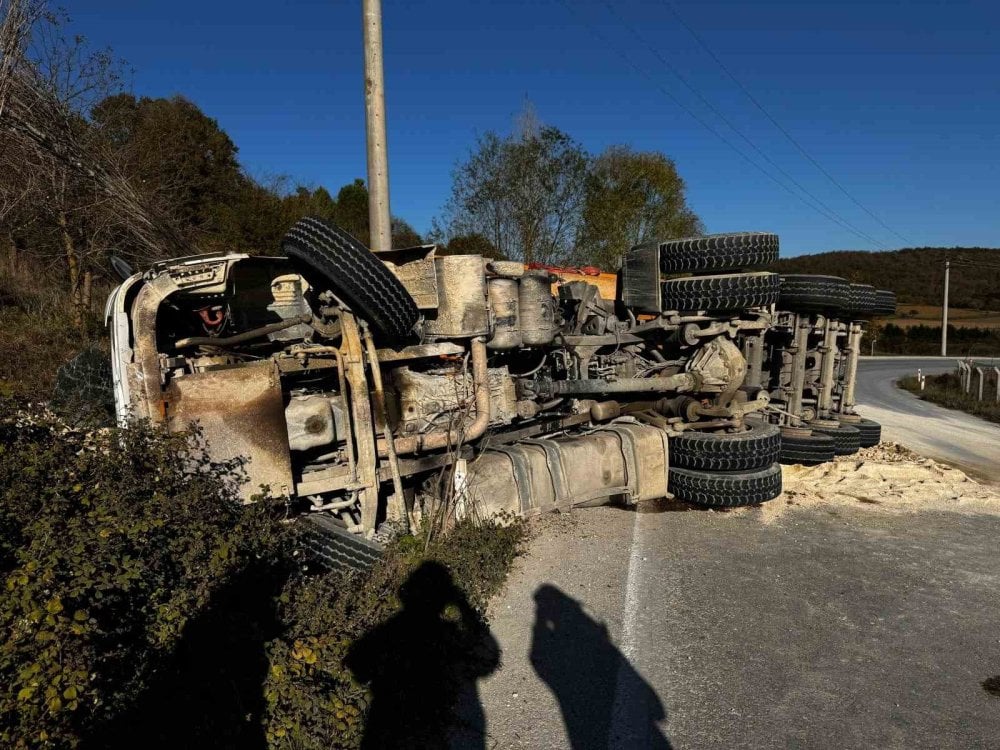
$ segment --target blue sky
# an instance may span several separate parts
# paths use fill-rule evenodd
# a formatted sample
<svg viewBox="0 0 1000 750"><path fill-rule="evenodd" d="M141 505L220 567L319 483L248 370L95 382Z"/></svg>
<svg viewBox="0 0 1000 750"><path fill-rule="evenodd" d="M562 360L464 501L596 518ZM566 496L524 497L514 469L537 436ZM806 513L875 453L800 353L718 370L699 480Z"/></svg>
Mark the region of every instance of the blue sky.
<svg viewBox="0 0 1000 750"><path fill-rule="evenodd" d="M475 0L383 0L392 209L424 232L449 195L452 169L485 130L508 131L528 98L542 121L564 129L594 153L613 143L664 152L675 160L688 185L689 202L711 231L770 230L781 234L783 256L832 249L874 249L907 245L842 193L780 134L678 22L666 2L619 0L558 0L486 2ZM1000 4L993 2L676 1L675 9L784 128L864 206L914 245L1000 245ZM99 46L110 45L135 68L134 91L148 96L186 95L218 121L239 146L242 163L255 176L285 174L300 182L334 188L365 174L360 0L226 1L65 0L75 29ZM665 59L769 157L846 221L881 244L864 239L813 211L754 169L663 92L671 93L759 163L764 161L664 67Z"/></svg>

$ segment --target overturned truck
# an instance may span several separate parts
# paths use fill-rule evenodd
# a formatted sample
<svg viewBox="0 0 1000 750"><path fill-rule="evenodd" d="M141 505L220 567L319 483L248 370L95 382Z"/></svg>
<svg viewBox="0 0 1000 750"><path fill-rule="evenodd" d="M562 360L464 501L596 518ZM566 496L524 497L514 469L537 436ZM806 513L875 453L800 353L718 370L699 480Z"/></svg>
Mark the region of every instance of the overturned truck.
<svg viewBox="0 0 1000 750"><path fill-rule="evenodd" d="M108 299L115 393L119 419L139 417L178 431L199 424L214 459L246 458L243 496L248 500L263 490L288 497L310 528L318 551L332 559L358 560L377 553L379 543L410 526L447 499L456 515L530 514L551 509L667 497L710 506L754 505L780 495L782 432L803 428L770 405L785 392L786 367L765 367L765 348L779 360L782 288L778 274L751 270L777 260L778 238L768 233L727 234L641 245L627 253L617 276L586 269L549 269L469 255L438 255L433 245L373 254L353 237L320 218L306 217L286 233L280 258L231 253L171 259L127 279ZM849 411L851 397L843 393L838 404ZM794 367L792 387L804 388Z"/></svg>

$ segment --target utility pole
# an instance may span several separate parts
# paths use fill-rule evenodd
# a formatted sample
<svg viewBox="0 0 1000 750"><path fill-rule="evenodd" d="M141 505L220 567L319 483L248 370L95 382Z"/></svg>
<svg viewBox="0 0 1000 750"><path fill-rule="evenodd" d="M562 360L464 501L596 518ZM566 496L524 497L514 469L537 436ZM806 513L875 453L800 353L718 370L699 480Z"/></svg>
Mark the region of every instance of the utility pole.
<svg viewBox="0 0 1000 750"><path fill-rule="evenodd" d="M369 200L370 243L372 251L379 252L391 250L391 216L389 198L389 180L385 112L381 9L381 0L362 0L366 119L367 165Z"/></svg>
<svg viewBox="0 0 1000 750"><path fill-rule="evenodd" d="M942 318L941 347L941 357L947 356L947 336L949 295L950 260L945 260L944 284Z"/></svg>

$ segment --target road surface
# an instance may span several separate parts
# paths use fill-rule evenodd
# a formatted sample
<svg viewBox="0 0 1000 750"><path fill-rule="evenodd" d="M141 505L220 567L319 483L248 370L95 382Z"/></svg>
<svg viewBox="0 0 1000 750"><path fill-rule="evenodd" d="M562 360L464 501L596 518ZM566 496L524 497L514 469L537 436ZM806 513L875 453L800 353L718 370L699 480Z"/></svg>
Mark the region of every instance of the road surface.
<svg viewBox="0 0 1000 750"><path fill-rule="evenodd" d="M737 515L697 511L636 514L616 507L580 510L542 530L518 565L493 612L491 626L503 652L501 669L481 684L488 748L660 749L881 748L1000 748L1000 698L987 694L981 682L1000 673L1000 632L997 628L999 515L964 515L956 513L883 514L848 506L789 508L778 522L767 523L754 512Z"/></svg>
<svg viewBox="0 0 1000 750"><path fill-rule="evenodd" d="M894 385L895 381L903 376L916 373L918 367L925 374L937 374L954 370L956 360L941 358L907 358L862 358L860 362L857 396L859 413L883 424L883 439L901 443L924 455L955 465L978 479L1000 483L1000 426L961 412L944 408L922 400Z"/></svg>
<svg viewBox="0 0 1000 750"><path fill-rule="evenodd" d="M641 513L608 506L546 517L491 612L491 628L502 650L502 667L478 684L482 712L471 711L468 721L485 729L485 738L457 742L463 748L681 749L860 748L1000 748L1000 699L983 690L983 681L1000 674L1000 632L997 628L999 515L929 510L893 514L850 505L790 507L772 519L765 509L730 513L703 511ZM935 407L893 389L892 380L921 366L926 373L948 369L951 363L872 360L862 363L860 398L866 415L886 424L885 437L969 467L988 472L999 443L997 427Z"/></svg>

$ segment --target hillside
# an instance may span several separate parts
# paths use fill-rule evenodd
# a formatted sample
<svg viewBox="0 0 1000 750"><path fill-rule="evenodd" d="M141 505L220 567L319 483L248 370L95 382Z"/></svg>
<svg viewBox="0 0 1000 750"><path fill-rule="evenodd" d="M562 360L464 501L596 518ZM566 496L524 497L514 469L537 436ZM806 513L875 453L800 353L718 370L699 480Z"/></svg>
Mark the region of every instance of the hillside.
<svg viewBox="0 0 1000 750"><path fill-rule="evenodd" d="M770 268L783 273L804 273L843 276L854 282L870 284L895 291L901 304L940 305L941 301L945 258L995 265L993 269L953 265L950 282L950 306L980 310L1000 310L1000 248L934 248L926 247L881 252L839 251L781 259Z"/></svg>

